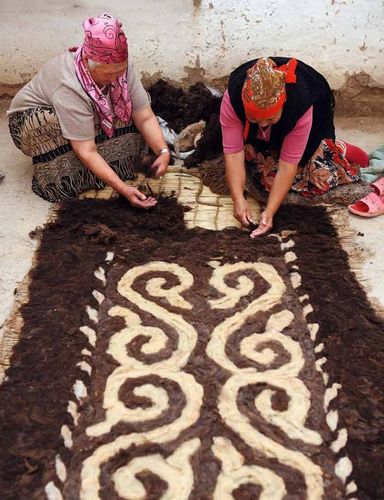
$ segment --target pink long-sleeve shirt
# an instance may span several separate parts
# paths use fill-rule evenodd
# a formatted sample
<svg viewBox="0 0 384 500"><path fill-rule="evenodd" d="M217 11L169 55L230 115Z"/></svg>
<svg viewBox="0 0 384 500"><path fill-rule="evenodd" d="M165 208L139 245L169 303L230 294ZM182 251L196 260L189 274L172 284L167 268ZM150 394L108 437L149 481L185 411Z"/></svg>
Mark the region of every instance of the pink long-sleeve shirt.
<svg viewBox="0 0 384 500"><path fill-rule="evenodd" d="M284 138L280 154L280 159L288 163L295 164L299 163L305 150L312 125L313 115L313 107L311 106L301 117L297 122L294 128ZM226 91L223 97L220 113L220 120L223 138L223 145L224 153L236 153L244 150L243 129L243 124L237 115L232 106L228 92ZM271 130L272 125L265 129L258 128L257 138L268 142L270 138Z"/></svg>

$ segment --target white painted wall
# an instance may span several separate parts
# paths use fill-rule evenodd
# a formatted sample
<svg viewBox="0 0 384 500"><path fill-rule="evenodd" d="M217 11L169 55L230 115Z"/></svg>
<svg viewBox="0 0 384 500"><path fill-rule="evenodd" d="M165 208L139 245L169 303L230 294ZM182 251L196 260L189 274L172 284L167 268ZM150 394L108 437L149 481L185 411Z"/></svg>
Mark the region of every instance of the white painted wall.
<svg viewBox="0 0 384 500"><path fill-rule="evenodd" d="M0 0L1 9L0 26L2 45L0 52L0 83L19 84L28 80L51 57L82 41L82 19L107 11L119 18L123 22L138 71L151 74L159 72L179 82L189 76L187 68L199 67L208 79L224 76L241 63L261 55L283 55L294 56L314 66L328 78L333 88L338 89L344 82L347 75L364 71L370 75L380 87L384 85L384 0L159 0Z"/></svg>

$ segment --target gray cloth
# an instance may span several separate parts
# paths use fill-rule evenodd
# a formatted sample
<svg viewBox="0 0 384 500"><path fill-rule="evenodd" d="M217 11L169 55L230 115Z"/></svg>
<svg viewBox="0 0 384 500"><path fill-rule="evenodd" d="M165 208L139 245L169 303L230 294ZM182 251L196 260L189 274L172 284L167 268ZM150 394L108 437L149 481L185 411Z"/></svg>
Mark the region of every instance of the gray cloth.
<svg viewBox="0 0 384 500"><path fill-rule="evenodd" d="M41 106L52 106L57 114L64 139L72 140L93 140L96 134L95 130L99 120L98 115L95 111L91 100L82 87L76 75L74 60L74 53L67 52L49 61L39 72L35 77L18 92L12 101L8 111L10 115L20 111ZM127 69L129 94L132 100L132 110L136 111L149 105L149 98L134 70L131 59L129 60Z"/></svg>

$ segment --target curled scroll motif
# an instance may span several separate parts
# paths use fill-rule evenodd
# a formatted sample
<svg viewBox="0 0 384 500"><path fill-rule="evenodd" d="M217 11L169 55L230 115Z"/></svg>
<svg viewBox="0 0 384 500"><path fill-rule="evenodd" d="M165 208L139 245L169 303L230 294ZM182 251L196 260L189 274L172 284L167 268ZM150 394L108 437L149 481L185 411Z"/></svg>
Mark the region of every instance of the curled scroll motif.
<svg viewBox="0 0 384 500"><path fill-rule="evenodd" d="M139 446L150 443L164 443L169 442L177 438L183 430L189 427L195 423L199 417L203 399L203 389L190 375L183 388L185 392L187 402L180 417L168 425L162 426L147 432L119 436L113 442L102 445L96 449L94 453L84 461L81 474L81 499L86 500L91 500L99 498L101 466L120 452L127 449L133 445Z"/></svg>
<svg viewBox="0 0 384 500"><path fill-rule="evenodd" d="M245 308L226 319L213 330L210 342L207 347L207 354L220 366L230 371L232 375L223 386L218 404L220 414L227 425L237 432L249 446L260 451L268 457L274 459L287 466L297 469L303 474L307 489L307 496L311 499L321 499L323 494L322 469L301 452L286 448L260 432L252 425L247 416L242 414L238 407L238 394L242 388L252 385L258 385L263 389L254 399L255 409L267 423L278 427L291 439L299 439L311 445L319 445L323 442L320 434L304 426L306 421L310 407L310 393L299 376L305 362L300 344L281 332L293 322L293 314L287 309L271 315L263 332L256 332L241 340L240 348L241 354L265 366L266 370L259 373L254 366L239 369L226 353L226 346L232 334L241 329L249 317L261 312L267 312L281 302L285 289L283 281L273 266L265 263L240 263L228 264L214 270L210 284L222 293L224 297L210 302L212 307L223 309L235 306L241 298L251 291L247 276L240 276L234 290L225 283L230 274L242 271L255 271L269 284L269 289L250 303ZM278 343L289 355L290 359L281 366L267 369L275 358L275 354L269 346ZM274 410L272 400L276 388L286 393L288 401L288 407L282 411Z"/></svg>
<svg viewBox="0 0 384 500"><path fill-rule="evenodd" d="M321 444L321 436L299 424L304 420L303 416L306 410L301 408L300 403L304 398L295 396L296 387L293 381L284 377L278 378L255 374L239 374L230 378L224 387L220 396L219 407L220 414L225 422L238 433L247 444L253 448L261 450L268 458L276 458L281 463L299 470L303 474L307 488L307 497L312 500L322 499L323 493L323 484L321 468L315 464L301 452L288 449L264 435L253 427L246 416L239 411L237 404L237 396L240 388L255 383L270 383L286 390L291 398L289 405L291 407L289 417L296 414L301 417L296 426L294 421L287 420L282 427L291 437L295 437L314 444ZM262 415L277 425L283 421L283 416L274 420L268 414L268 409L271 404L271 391L266 396L261 393L260 397L268 401L266 407L262 409ZM255 402L260 411L260 400ZM303 385L297 384L299 390Z"/></svg>
<svg viewBox="0 0 384 500"><path fill-rule="evenodd" d="M99 498L101 467L119 453L133 445L139 446L151 443L165 443L176 439L182 431L195 423L199 419L203 398L203 388L190 373L181 372L196 344L197 334L194 328L179 314L172 312L155 302L144 297L134 289L134 282L151 272L158 272L170 273L178 279L179 284L165 290L166 279L157 277L149 277L145 287L149 296L166 299L170 306L189 310L193 306L180 295L193 285L193 277L187 270L176 264L164 262L152 262L146 265L134 267L124 274L117 285L118 292L141 310L152 315L175 331L178 337L177 347L168 358L149 364L135 358L127 352L126 346L138 335L143 335L149 339L142 347L142 351L148 354L154 354L163 349L167 341L167 336L161 328L143 325L140 316L127 308L119 306L112 307L109 311L110 316L120 316L124 318L126 326L111 337L107 351L120 365L107 378L103 400L103 407L105 411L105 420L87 427L86 432L89 437L96 437L108 434L117 423L134 423L153 422L155 428L141 432L133 432L127 435L121 435L111 442L101 445L83 463L81 474L81 498L86 500ZM151 456L133 459L130 463L116 471L113 476L116 489L122 498L131 498L132 491L124 487L124 480L132 474L135 469L138 473L145 463L148 469L159 475L169 486L166 498L171 498L171 494L177 486L172 475L172 467L182 464L186 479L184 487L187 499L193 481L189 458L200 445L199 439L193 439L180 447L172 456L165 459L159 456ZM163 387L147 382L154 375L162 380L175 382L183 394L185 402L184 406L173 422L157 425L156 420L168 410L170 405L169 395ZM133 391L134 397L143 398L147 401L146 407L128 408L121 399L121 390L125 382L136 380ZM143 488L136 478L133 488L140 495L133 498L142 498Z"/></svg>
<svg viewBox="0 0 384 500"><path fill-rule="evenodd" d="M127 379L141 379L154 373L151 369L137 371L130 373L123 369L117 368L108 379L104 396L104 403L103 405L106 410L106 417L104 421L90 426L86 429L87 435L95 437L102 435L110 431L113 426L120 422L131 423L143 422L156 419L165 411L169 408L168 401L168 395L164 389L147 383L134 389L135 395L145 397L152 403L149 408L141 408L133 409L127 408L119 398L119 389ZM182 372L176 373L165 370L157 370L157 375L165 380L173 380L178 384L188 402L195 400L194 390L202 396L202 389L195 381L194 376ZM157 434L155 428L152 432L151 436L156 438Z"/></svg>
<svg viewBox="0 0 384 500"><path fill-rule="evenodd" d="M281 345L290 356L290 360L281 366L277 367L272 370L274 375L298 376L305 363L304 357L299 343L287 336L281 333L286 328L290 325L294 318L293 314L289 310L284 310L271 315L267 322L266 327L264 332L256 333L250 335L242 340L240 346L240 351L242 355L267 367L275 360L276 354L270 347L261 347L271 342L276 342ZM254 368L245 368L243 369L236 369L237 372L241 371L250 373L254 373ZM259 346L263 349L258 350Z"/></svg>
<svg viewBox="0 0 384 500"><path fill-rule="evenodd" d="M284 482L277 474L267 468L253 465L249 466L244 466L244 458L235 448L228 439L220 437L215 437L212 449L213 453L222 463L222 468L218 478L214 494L214 500L233 500L232 492L241 485L251 483L261 486L262 490L259 499L262 500L280 500L284 498L287 493Z"/></svg>
<svg viewBox="0 0 384 500"><path fill-rule="evenodd" d="M263 263L250 263L241 262L234 264L226 264L214 270L210 283L214 287L223 294L222 298L210 301L212 309L225 309L235 306L242 296L249 294L252 289L250 286L251 280L245 276L239 276L237 288L230 288L225 282L225 278L234 273L241 271L252 271L258 273L270 286L268 291L250 303L247 307L228 318L221 323L213 330L210 341L207 347L207 354L222 367L234 372L239 370L233 362L226 357L225 348L227 341L231 334L242 327L246 321L248 317L262 311L268 311L278 304L285 290L285 286L283 281L275 269L271 265ZM254 368L247 368L243 370L252 372Z"/></svg>
<svg viewBox="0 0 384 500"><path fill-rule="evenodd" d="M152 472L166 483L168 487L166 493L161 498L171 500L176 499L181 500L187 500L191 493L194 481L193 471L190 463L190 459L200 446L200 440L196 438L182 444L172 455L165 459L159 454L135 458L130 463L116 471L113 475L113 480L115 484L115 488L120 497L127 500L147 499L146 491L142 484L135 476L141 472Z"/></svg>
<svg viewBox="0 0 384 500"><path fill-rule="evenodd" d="M137 279L150 272L162 272L169 273L177 277L180 284L168 289L162 288L166 281L163 277L149 278L146 287L148 293L157 298L161 297L167 300L171 306L190 310L193 306L183 298L181 293L189 289L193 284L193 276L184 268L176 264L156 261L130 269L120 280L118 284L118 292L124 297L141 309L169 325L178 334L178 347L168 359L150 365L153 369L166 367L171 370L177 371L186 364L197 340L197 334L193 326L183 319L182 315L171 312L156 303L145 298L132 287ZM164 347L167 339L163 331L158 328L143 326L139 316L126 308L115 306L108 313L113 316L122 316L125 320L127 326L112 337L108 352L122 365L130 369L147 367L146 364L130 356L126 352L125 346L137 335L145 335L151 340L143 346L143 351L147 353L153 353Z"/></svg>

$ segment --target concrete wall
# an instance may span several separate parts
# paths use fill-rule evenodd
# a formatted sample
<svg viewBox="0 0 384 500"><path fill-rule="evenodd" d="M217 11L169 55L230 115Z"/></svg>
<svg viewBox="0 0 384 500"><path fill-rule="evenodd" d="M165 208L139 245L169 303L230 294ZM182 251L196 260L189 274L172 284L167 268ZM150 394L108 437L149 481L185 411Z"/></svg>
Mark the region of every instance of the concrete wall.
<svg viewBox="0 0 384 500"><path fill-rule="evenodd" d="M0 31L2 35L2 47L0 53L0 83L11 88L29 80L46 60L83 40L81 23L84 18L106 10L119 18L123 22L138 71L152 75L158 72L177 81L209 80L226 75L235 67L246 60L263 55L285 55L294 56L314 66L327 77L334 89L341 88L349 75L364 72L370 75L369 85L384 87L384 0L158 0L1 0Z"/></svg>

